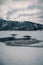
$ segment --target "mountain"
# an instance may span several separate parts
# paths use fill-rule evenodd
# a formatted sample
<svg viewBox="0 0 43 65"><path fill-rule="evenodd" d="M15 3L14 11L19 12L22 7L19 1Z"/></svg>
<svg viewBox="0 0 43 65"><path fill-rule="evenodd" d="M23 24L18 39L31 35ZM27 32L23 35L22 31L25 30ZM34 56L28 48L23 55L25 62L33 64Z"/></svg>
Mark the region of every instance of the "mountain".
<svg viewBox="0 0 43 65"><path fill-rule="evenodd" d="M0 31L3 30L25 30L23 31L27 30L25 31L32 30L43 30L43 25L41 24L35 23L28 21L21 22L17 21L9 21L2 19L0 19Z"/></svg>

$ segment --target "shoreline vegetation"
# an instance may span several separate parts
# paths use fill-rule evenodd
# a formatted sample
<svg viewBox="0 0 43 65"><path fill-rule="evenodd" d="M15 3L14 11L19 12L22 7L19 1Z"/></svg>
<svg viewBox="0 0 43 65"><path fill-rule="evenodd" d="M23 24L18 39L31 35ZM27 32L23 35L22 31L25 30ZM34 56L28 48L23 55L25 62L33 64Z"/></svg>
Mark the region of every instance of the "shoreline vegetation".
<svg viewBox="0 0 43 65"><path fill-rule="evenodd" d="M5 37L5 38L0 38L0 42L4 42L6 46L7 45L7 46L20 46L20 47L23 46L23 47L41 47L41 46L38 46L36 45L35 46L33 45L33 46L31 46L32 44L38 44L39 42L43 42L43 41L32 38L31 38L31 36L23 36L23 38L16 38L15 36L16 36L16 34L11 34L12 35L12 37ZM42 47L43 47L43 46Z"/></svg>

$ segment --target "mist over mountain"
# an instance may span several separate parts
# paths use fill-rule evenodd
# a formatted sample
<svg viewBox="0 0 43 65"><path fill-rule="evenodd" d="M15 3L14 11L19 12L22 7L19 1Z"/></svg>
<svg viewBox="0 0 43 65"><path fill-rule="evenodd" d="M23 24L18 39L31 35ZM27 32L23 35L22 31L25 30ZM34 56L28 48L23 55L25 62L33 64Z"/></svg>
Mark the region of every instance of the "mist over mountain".
<svg viewBox="0 0 43 65"><path fill-rule="evenodd" d="M3 30L22 30L26 31L35 30L43 30L43 25L41 24L35 23L28 21L21 22L17 21L9 21L2 19L0 19L0 31Z"/></svg>

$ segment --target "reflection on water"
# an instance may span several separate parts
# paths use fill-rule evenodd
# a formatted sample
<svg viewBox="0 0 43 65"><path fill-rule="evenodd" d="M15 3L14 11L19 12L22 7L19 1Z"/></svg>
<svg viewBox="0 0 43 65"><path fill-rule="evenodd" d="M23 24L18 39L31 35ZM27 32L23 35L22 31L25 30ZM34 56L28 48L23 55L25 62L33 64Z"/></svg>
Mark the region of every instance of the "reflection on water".
<svg viewBox="0 0 43 65"><path fill-rule="evenodd" d="M1 63L0 61L1 64L0 65L43 65L43 48L35 48L31 47L33 48L29 47L12 47L3 45L3 43L0 43L1 47L0 45L0 57ZM2 45L1 46L1 44L2 44Z"/></svg>

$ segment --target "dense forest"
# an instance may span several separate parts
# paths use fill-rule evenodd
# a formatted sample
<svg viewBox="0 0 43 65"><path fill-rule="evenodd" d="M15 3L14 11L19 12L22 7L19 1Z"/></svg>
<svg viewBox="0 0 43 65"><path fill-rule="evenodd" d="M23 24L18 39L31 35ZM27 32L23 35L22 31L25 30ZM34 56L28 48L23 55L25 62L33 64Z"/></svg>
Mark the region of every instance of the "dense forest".
<svg viewBox="0 0 43 65"><path fill-rule="evenodd" d="M0 19L0 31L3 30L22 30L26 31L31 30L43 30L43 25L38 23L34 23L29 21L25 21L21 22L17 21L10 21L12 20L8 21L3 19Z"/></svg>

